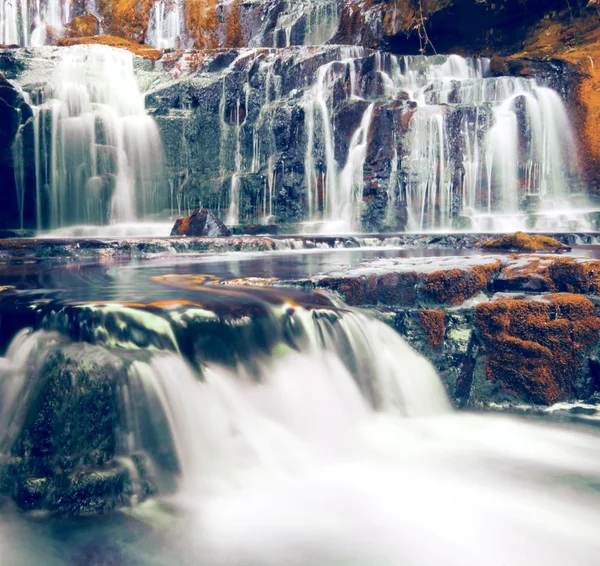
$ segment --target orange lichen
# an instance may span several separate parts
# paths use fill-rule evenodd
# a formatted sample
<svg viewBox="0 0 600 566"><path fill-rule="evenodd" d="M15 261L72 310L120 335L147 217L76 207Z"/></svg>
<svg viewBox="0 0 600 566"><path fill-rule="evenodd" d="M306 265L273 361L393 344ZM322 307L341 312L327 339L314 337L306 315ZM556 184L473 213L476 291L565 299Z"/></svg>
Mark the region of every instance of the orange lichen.
<svg viewBox="0 0 600 566"><path fill-rule="evenodd" d="M240 8L241 0L235 0L228 6L225 24L225 47L234 48L242 47L244 45L241 25L240 22Z"/></svg>
<svg viewBox="0 0 600 566"><path fill-rule="evenodd" d="M426 275L424 282L424 289L432 301L438 303L456 305L463 303L466 299L470 298L483 291L487 288L493 275L498 272L501 266L501 261L497 260L488 264L475 266L469 268L465 270L461 269L439 270Z"/></svg>
<svg viewBox="0 0 600 566"><path fill-rule="evenodd" d="M65 37L88 37L97 35L99 32L99 20L92 14L86 14L86 15L75 17L65 26Z"/></svg>
<svg viewBox="0 0 600 566"><path fill-rule="evenodd" d="M572 397L578 393L577 384L586 370L582 357L598 341L600 325L593 303L581 295L567 294L547 295L544 301L532 301L516 299L502 299L489 303L477 305L475 312L475 322L481 336L487 360L486 374L488 379L496 383L501 391L509 395L515 395L530 402L550 404L566 398Z"/></svg>
<svg viewBox="0 0 600 566"><path fill-rule="evenodd" d="M161 58L163 51L154 48L132 42L122 38L108 35L76 38L64 38L58 41L58 46L67 46L87 44L99 44L126 49L138 56L155 61Z"/></svg>
<svg viewBox="0 0 600 566"><path fill-rule="evenodd" d="M445 333L446 323L445 325L446 316L443 310L420 310L418 314L421 326L423 330L428 343L431 348L437 348L442 345Z"/></svg>
<svg viewBox="0 0 600 566"><path fill-rule="evenodd" d="M555 239L546 236L538 235L529 235L522 232L516 232L513 234L508 234L496 239L489 239L482 244L481 247L487 249L501 250L520 251L532 252L533 251L554 251L570 249Z"/></svg>
<svg viewBox="0 0 600 566"><path fill-rule="evenodd" d="M551 290L562 292L593 294L600 294L600 261L579 261L575 258L559 258L551 264L548 270L551 281Z"/></svg>
<svg viewBox="0 0 600 566"><path fill-rule="evenodd" d="M152 0L100 0L98 5L103 24L103 28L108 34L124 38L137 43L143 43L150 18L150 13L152 5Z"/></svg>
<svg viewBox="0 0 600 566"><path fill-rule="evenodd" d="M217 30L219 25L219 21L216 10L217 0L188 0L185 5L185 13L188 32L193 39L195 48L199 49L218 48Z"/></svg>

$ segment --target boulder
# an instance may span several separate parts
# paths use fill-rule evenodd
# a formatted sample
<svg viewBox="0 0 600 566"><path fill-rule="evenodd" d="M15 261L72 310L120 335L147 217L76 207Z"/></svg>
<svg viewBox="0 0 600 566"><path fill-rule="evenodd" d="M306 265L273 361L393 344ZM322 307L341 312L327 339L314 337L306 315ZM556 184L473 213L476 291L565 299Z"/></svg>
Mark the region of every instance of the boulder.
<svg viewBox="0 0 600 566"><path fill-rule="evenodd" d="M571 251L571 247L565 245L553 238L541 235L529 235L522 232L516 232L513 234L508 234L496 239L489 239L484 242L481 247L488 250L498 250L516 252L540 252L544 251L555 252Z"/></svg>
<svg viewBox="0 0 600 566"><path fill-rule="evenodd" d="M171 236L214 237L227 237L231 236L231 232L222 221L206 208L197 208L188 216L177 220L171 232Z"/></svg>

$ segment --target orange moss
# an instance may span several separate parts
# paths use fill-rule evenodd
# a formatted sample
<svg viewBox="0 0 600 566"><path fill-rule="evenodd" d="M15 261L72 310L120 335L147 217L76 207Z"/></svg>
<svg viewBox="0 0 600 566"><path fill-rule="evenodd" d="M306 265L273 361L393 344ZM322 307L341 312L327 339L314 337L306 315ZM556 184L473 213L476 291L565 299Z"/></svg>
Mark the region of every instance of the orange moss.
<svg viewBox="0 0 600 566"><path fill-rule="evenodd" d="M110 35L121 37L137 43L143 43L147 30L152 4L152 0L100 0L98 5L103 24L104 31Z"/></svg>
<svg viewBox="0 0 600 566"><path fill-rule="evenodd" d="M458 305L462 303L467 299L486 289L490 282L492 277L501 268L501 261L497 260L489 264L471 267L465 270L459 269L442 270L433 272L426 276L424 282L424 289L434 303L447 303L453 305Z"/></svg>
<svg viewBox="0 0 600 566"><path fill-rule="evenodd" d="M550 289L561 292L592 294L600 294L600 261L578 261L574 258L559 258L551 264L548 270L551 283Z"/></svg>
<svg viewBox="0 0 600 566"><path fill-rule="evenodd" d="M475 310L475 323L481 335L487 359L486 373L489 380L495 382L504 393L517 396L531 402L550 404L578 394L577 383L586 371L582 358L599 339L600 319L596 316L595 307L590 300L580 295L568 294L548 295L545 302L513 299L502 299L489 303L478 305Z"/></svg>
<svg viewBox="0 0 600 566"><path fill-rule="evenodd" d="M76 38L64 38L58 41L56 45L63 46L68 46L86 44L97 44L126 49L138 56L155 61L161 58L163 51L147 46L138 44L127 40L120 37L116 37L108 35Z"/></svg>
<svg viewBox="0 0 600 566"><path fill-rule="evenodd" d="M92 14L88 14L76 17L67 24L66 23L65 37L89 37L98 35L99 31L99 20Z"/></svg>
<svg viewBox="0 0 600 566"><path fill-rule="evenodd" d="M421 326L425 334L425 336L431 348L437 348L441 346L444 338L446 325L445 324L446 314L441 310L422 310L418 313Z"/></svg>
<svg viewBox="0 0 600 566"><path fill-rule="evenodd" d="M546 236L538 235L529 235L522 232L516 232L513 234L508 234L496 239L489 239L480 246L486 249L491 249L517 251L525 251L529 252L536 251L557 251L563 249L570 249L555 239Z"/></svg>
<svg viewBox="0 0 600 566"><path fill-rule="evenodd" d="M219 21L216 10L217 0L188 0L185 5L185 14L188 32L193 39L195 49L218 48L217 31Z"/></svg>
<svg viewBox="0 0 600 566"><path fill-rule="evenodd" d="M241 0L234 0L228 8L225 23L225 47L232 48L238 48L244 45L241 25L240 22L240 8Z"/></svg>

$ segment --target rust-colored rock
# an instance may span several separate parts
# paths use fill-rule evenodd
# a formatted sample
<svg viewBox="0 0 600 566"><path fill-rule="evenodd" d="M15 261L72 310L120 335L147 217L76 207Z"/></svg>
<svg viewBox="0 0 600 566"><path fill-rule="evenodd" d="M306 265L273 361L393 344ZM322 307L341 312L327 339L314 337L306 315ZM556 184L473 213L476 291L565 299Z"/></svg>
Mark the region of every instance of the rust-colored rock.
<svg viewBox="0 0 600 566"><path fill-rule="evenodd" d="M418 313L421 326L425 335L427 342L431 348L439 348L442 344L444 339L446 324L446 316L443 310L420 310Z"/></svg>
<svg viewBox="0 0 600 566"><path fill-rule="evenodd" d="M231 232L222 221L206 208L197 208L188 216L177 220L171 232L171 236L213 237L227 237L231 236Z"/></svg>
<svg viewBox="0 0 600 566"><path fill-rule="evenodd" d="M147 29L152 5L152 0L99 0L98 6L105 32L111 35L120 37L136 43L142 43L145 39Z"/></svg>
<svg viewBox="0 0 600 566"><path fill-rule="evenodd" d="M599 338L600 321L590 300L580 295L570 294L546 295L545 300L501 299L489 303L477 305L475 322L482 339L485 354L487 358L486 375L489 380L495 383L501 393L534 403L551 404L561 400L580 397L590 393L590 386L587 376L588 372L584 359Z"/></svg>
<svg viewBox="0 0 600 566"><path fill-rule="evenodd" d="M513 256L504 267L500 275L493 283L496 291L564 292L596 295L600 295L600 261L588 258L578 257L534 256Z"/></svg>
<svg viewBox="0 0 600 566"><path fill-rule="evenodd" d="M568 251L572 249L553 238L541 235L529 235L523 232L518 231L513 234L508 234L496 239L490 239L481 244L482 248L490 250L498 250L516 252L537 252L544 251L555 252Z"/></svg>
<svg viewBox="0 0 600 566"><path fill-rule="evenodd" d="M162 57L162 51L145 45L141 45L122 38L108 35L99 35L99 36L68 38L62 38L57 43L58 46L66 46L92 44L97 44L126 49L138 56L155 61Z"/></svg>
<svg viewBox="0 0 600 566"><path fill-rule="evenodd" d="M426 275L424 282L424 288L431 301L435 303L457 305L487 289L494 274L500 270L501 260L497 260L492 263L473 266L466 269L453 269L436 271Z"/></svg>
<svg viewBox="0 0 600 566"><path fill-rule="evenodd" d="M92 14L87 14L85 15L76 17L67 24L65 30L65 37L70 38L75 38L95 36L99 34L99 20Z"/></svg>

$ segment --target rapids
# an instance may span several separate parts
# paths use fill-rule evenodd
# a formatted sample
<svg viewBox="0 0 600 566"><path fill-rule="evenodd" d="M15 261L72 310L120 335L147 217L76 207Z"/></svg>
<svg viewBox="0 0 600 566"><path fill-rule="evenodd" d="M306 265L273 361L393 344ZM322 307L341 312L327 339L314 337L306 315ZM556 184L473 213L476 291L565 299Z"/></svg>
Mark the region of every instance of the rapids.
<svg viewBox="0 0 600 566"><path fill-rule="evenodd" d="M56 352L80 352L86 372L98 359L111 365L119 384L116 399L121 424L116 432L117 459L125 461L130 453L145 452L156 469L175 476L175 484L157 480L161 493L139 504L137 495L130 495L129 505L105 517L74 520L48 517L39 510L23 515L4 502L0 524L0 550L10 566L104 564L156 566L347 565L531 565L595 564L600 551L596 526L600 517L600 434L592 427L530 422L513 417L458 413L452 410L433 367L386 324L327 298L284 291L228 286L198 294L193 304L150 310L134 304L50 303L36 332L24 329L14 339L0 365L0 444L5 455L19 434L47 377L42 369ZM176 471L161 468L169 444L176 457ZM71 392L83 391L85 381L72 381Z"/></svg>

